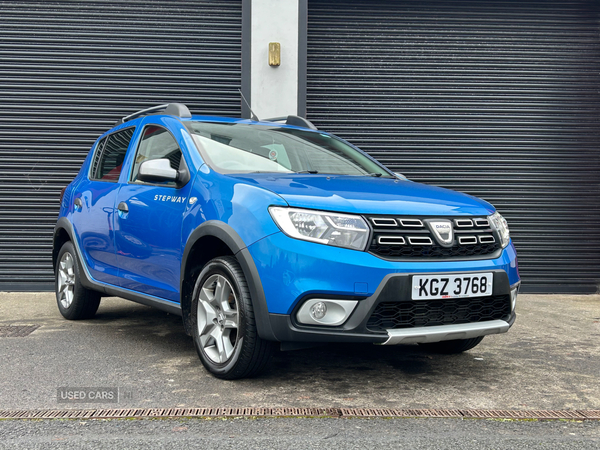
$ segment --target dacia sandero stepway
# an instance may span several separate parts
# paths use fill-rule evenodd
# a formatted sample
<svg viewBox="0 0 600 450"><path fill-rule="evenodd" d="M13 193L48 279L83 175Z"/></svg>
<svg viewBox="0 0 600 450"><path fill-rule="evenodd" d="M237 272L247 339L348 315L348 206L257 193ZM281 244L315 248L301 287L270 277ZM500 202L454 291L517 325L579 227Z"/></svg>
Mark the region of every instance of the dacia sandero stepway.
<svg viewBox="0 0 600 450"><path fill-rule="evenodd" d="M63 190L59 217L55 228L53 253L58 308L66 319L92 319L103 296L117 296L183 316L184 330L192 336L201 361L209 372L220 378L235 379L256 375L265 368L274 350L298 348L324 342L369 343L388 345L416 343L433 352L456 353L474 348L485 335L506 332L515 320L515 303L520 282L516 255L505 219L487 202L458 192L412 182L392 172L358 148L296 116L262 121L192 115L186 105L174 103L144 110L123 118L119 124L98 138L75 179Z"/></svg>

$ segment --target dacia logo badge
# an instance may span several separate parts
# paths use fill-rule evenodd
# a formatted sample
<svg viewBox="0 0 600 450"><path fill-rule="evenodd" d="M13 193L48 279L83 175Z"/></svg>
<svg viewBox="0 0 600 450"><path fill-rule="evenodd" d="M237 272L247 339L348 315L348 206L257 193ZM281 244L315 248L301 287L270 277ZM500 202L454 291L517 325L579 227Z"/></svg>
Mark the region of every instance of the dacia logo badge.
<svg viewBox="0 0 600 450"><path fill-rule="evenodd" d="M452 244L454 239L453 232L452 223L448 220L438 220L429 222L431 228L435 236L439 243L445 246L448 246Z"/></svg>

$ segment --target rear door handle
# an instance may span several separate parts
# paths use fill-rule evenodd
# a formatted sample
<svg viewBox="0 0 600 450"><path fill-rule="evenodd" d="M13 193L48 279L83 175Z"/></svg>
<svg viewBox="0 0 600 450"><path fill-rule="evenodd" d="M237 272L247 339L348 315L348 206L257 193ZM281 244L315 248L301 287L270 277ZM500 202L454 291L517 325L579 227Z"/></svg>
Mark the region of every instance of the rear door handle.
<svg viewBox="0 0 600 450"><path fill-rule="evenodd" d="M128 205L124 202L120 202L118 205L118 209L119 211L124 213L128 213Z"/></svg>

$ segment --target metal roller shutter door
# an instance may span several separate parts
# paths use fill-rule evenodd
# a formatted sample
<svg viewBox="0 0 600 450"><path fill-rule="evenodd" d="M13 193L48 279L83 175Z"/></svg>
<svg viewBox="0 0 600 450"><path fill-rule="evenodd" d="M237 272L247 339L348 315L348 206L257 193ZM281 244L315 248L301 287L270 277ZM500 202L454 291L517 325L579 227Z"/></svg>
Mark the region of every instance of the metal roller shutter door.
<svg viewBox="0 0 600 450"><path fill-rule="evenodd" d="M600 277L600 92L599 2L591 1L497 1L309 1L308 39L307 115L316 125L352 141L390 167L416 181L438 185L470 193L490 201L507 217L519 256L520 270L526 290L545 292L596 292Z"/></svg>
<svg viewBox="0 0 600 450"><path fill-rule="evenodd" d="M96 138L114 124L118 118L143 108L169 102L184 102L196 113L239 117L241 113L238 89L241 82L241 0L188 1L0 1L2 24L0 28L0 220L0 290L21 289L31 290L50 288L53 282L51 262L52 231L58 211L59 190L71 181Z"/></svg>

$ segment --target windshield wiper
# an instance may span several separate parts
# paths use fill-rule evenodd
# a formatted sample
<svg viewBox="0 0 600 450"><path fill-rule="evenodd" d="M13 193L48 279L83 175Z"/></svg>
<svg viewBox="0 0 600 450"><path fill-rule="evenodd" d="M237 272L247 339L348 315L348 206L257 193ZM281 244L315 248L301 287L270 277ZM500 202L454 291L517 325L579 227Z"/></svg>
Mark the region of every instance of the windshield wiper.
<svg viewBox="0 0 600 450"><path fill-rule="evenodd" d="M382 173L370 173L366 175L369 175L367 176L376 177L381 177L382 175Z"/></svg>
<svg viewBox="0 0 600 450"><path fill-rule="evenodd" d="M320 173L316 170L305 170L296 172L298 174L305 173L312 174L316 174Z"/></svg>

